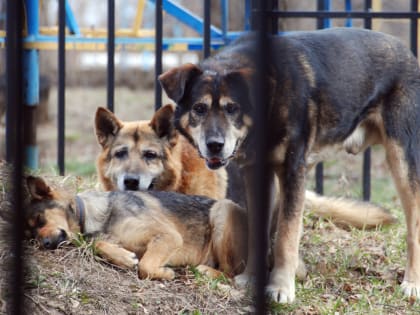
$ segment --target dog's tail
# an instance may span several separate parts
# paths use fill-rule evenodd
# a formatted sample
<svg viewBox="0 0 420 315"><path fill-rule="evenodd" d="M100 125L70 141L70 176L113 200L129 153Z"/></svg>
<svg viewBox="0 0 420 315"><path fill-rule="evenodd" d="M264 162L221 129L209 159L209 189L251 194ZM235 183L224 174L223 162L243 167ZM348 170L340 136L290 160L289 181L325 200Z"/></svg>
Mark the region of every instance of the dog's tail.
<svg viewBox="0 0 420 315"><path fill-rule="evenodd" d="M397 218L392 215L388 210L369 202L354 200L343 198L338 198L321 196L311 191L305 191L305 204L306 208L317 216L330 219L335 223L341 226L349 227L353 227L361 229L371 229L382 225L389 225L397 222Z"/></svg>

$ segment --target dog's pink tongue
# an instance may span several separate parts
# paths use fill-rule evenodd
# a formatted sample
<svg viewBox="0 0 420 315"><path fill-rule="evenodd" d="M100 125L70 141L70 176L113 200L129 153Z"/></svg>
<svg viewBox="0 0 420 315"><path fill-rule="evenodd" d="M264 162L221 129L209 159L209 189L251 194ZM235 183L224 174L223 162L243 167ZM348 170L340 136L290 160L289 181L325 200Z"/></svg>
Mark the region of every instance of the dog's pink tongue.
<svg viewBox="0 0 420 315"><path fill-rule="evenodd" d="M221 160L218 158L212 158L208 160L210 161L209 162L213 164L220 163Z"/></svg>

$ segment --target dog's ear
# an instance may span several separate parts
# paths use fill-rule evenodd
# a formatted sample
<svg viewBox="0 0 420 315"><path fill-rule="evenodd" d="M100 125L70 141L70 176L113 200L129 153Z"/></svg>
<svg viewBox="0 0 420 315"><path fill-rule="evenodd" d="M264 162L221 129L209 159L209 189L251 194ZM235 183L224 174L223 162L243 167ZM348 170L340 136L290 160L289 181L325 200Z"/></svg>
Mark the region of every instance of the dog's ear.
<svg viewBox="0 0 420 315"><path fill-rule="evenodd" d="M154 115L150 123L151 128L155 131L159 138L166 137L170 140L174 138L177 134L174 126L174 105L168 104L159 109Z"/></svg>
<svg viewBox="0 0 420 315"><path fill-rule="evenodd" d="M174 68L165 72L158 77L159 82L166 93L168 97L177 103L183 98L187 85L191 79L198 75L202 73L202 70L197 66L191 63L187 63L179 67Z"/></svg>
<svg viewBox="0 0 420 315"><path fill-rule="evenodd" d="M96 112L95 119L95 131L97 138L98 143L103 147L106 147L110 142L116 135L118 131L122 128L123 124L112 112L105 108L99 107Z"/></svg>
<svg viewBox="0 0 420 315"><path fill-rule="evenodd" d="M33 200L39 200L39 201L43 200L52 199L53 198L53 194L51 188L47 185L43 179L39 177L29 176L26 179L27 186L30 194Z"/></svg>

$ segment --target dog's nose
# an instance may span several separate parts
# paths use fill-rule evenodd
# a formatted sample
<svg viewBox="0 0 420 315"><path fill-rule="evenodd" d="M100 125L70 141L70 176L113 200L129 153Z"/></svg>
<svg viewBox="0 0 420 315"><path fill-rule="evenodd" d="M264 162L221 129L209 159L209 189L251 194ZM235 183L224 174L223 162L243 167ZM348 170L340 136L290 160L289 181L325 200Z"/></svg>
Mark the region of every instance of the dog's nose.
<svg viewBox="0 0 420 315"><path fill-rule="evenodd" d="M209 138L206 144L208 149L211 154L219 154L222 150L224 146L224 143L223 139L214 137L213 138Z"/></svg>
<svg viewBox="0 0 420 315"><path fill-rule="evenodd" d="M132 190L134 191L139 190L139 178L136 176L126 176L124 179L124 186L125 190Z"/></svg>
<svg viewBox="0 0 420 315"><path fill-rule="evenodd" d="M50 237L46 237L42 239L42 246L47 249L52 249L53 247L53 243Z"/></svg>

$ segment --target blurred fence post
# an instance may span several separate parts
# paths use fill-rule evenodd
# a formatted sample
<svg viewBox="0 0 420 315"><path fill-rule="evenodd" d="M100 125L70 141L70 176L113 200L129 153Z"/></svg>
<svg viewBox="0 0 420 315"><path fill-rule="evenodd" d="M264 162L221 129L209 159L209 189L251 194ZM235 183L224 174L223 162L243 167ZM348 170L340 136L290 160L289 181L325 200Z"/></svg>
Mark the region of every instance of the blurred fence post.
<svg viewBox="0 0 420 315"><path fill-rule="evenodd" d="M24 154L23 136L24 120L22 89L23 85L22 44L23 14L23 1L7 1L6 42L6 78L7 86L6 90L7 98L6 128L7 154L7 161L13 165L12 175L9 179L12 196L13 207L12 224L11 230L9 234L13 252L8 277L9 296L11 302L8 306L8 312L19 315L24 313L23 304L23 278L24 270L22 241L24 236L23 229L23 192L22 185Z"/></svg>

